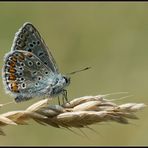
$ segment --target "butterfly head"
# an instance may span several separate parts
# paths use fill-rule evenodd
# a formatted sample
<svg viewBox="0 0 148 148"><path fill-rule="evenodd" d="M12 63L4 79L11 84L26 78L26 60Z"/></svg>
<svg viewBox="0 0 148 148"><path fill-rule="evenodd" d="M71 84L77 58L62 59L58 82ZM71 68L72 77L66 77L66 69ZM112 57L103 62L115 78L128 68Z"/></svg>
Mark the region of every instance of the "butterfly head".
<svg viewBox="0 0 148 148"><path fill-rule="evenodd" d="M63 78L65 82L65 86L68 86L70 83L70 77L65 75L64 74Z"/></svg>

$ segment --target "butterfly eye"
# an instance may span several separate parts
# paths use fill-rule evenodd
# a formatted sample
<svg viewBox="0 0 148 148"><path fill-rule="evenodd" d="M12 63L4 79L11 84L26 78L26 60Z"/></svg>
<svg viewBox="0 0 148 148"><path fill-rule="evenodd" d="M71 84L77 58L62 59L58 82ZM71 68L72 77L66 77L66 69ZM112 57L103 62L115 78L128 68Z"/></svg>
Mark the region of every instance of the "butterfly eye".
<svg viewBox="0 0 148 148"><path fill-rule="evenodd" d="M70 83L70 78L64 76L63 78L65 79L66 84Z"/></svg>

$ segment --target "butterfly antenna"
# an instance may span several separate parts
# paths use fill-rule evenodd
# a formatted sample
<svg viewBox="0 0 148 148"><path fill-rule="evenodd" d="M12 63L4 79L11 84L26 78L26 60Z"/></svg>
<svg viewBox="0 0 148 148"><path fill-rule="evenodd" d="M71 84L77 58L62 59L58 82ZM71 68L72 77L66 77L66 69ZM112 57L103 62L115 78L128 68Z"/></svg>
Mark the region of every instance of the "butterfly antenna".
<svg viewBox="0 0 148 148"><path fill-rule="evenodd" d="M69 73L66 75L72 75L76 73L90 69L92 67L88 67L75 71Z"/></svg>

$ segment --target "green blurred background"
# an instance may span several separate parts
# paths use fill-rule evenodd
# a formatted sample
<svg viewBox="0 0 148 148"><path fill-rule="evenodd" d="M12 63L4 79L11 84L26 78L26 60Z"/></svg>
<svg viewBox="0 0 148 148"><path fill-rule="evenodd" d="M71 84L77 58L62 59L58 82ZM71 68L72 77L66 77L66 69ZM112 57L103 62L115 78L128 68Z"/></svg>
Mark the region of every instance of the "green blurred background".
<svg viewBox="0 0 148 148"><path fill-rule="evenodd" d="M88 95L93 95L124 91L129 93L132 97L118 101L119 104L129 102L140 102L147 103L148 97L148 3L140 2L127 3L125 2L87 2L68 2L19 2L21 3L0 2L0 66L2 69L3 63L3 58L6 53L10 51L13 39L15 34L22 25L26 22L30 22L36 26L46 43L50 49L58 64L59 68L62 73L70 72L90 65L92 69L75 75L72 77L71 84L68 88L68 97L71 99L77 97ZM17 145L24 146L28 145L35 146L58 146L95 145L99 146L114 145L118 146L119 145L125 146L130 145L148 145L148 126L147 108L137 113L139 120L131 120L129 125L122 125L118 123L103 123L90 126L100 134L97 134L88 129L82 129L89 138L89 139L82 134L78 128L73 130L83 136L79 136L65 129L57 129L50 126L42 126L32 121L29 122L30 124L26 126L7 126L3 128L7 136L0 136L0 145ZM37 101L35 99L19 104L13 104L1 108L1 113L14 110L24 109L28 106ZM1 77L0 82L0 93L1 103L9 102L14 98L6 94L3 85ZM57 98L51 102L52 103L57 103ZM121 96L114 96L111 98L117 98Z"/></svg>

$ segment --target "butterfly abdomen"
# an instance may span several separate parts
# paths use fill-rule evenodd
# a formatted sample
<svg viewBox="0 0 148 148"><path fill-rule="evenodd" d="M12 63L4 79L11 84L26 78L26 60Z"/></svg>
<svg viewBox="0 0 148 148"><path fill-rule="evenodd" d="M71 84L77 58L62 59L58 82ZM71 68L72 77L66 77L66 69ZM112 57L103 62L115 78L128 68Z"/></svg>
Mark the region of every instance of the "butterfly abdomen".
<svg viewBox="0 0 148 148"><path fill-rule="evenodd" d="M15 102L19 103L20 102L30 100L32 98L28 97L18 96L14 99L15 101Z"/></svg>

